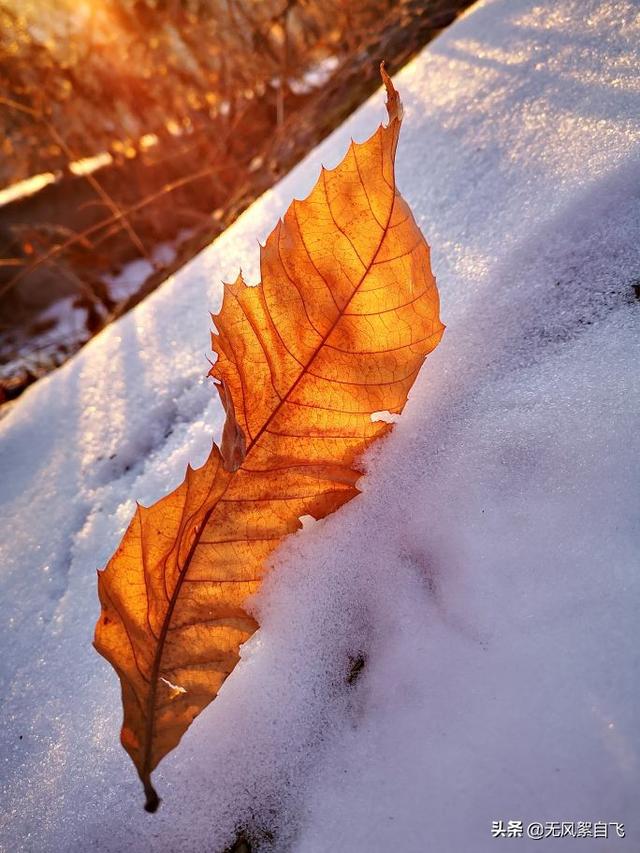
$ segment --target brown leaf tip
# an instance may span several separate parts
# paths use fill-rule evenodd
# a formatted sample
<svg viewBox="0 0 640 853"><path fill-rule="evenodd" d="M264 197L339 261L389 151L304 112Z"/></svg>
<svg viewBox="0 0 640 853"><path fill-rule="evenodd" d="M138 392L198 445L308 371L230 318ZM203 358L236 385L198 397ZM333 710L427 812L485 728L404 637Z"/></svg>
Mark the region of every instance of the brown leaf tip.
<svg viewBox="0 0 640 853"><path fill-rule="evenodd" d="M384 60L380 65L380 71L382 79L386 89L387 95L386 106L390 124L397 119L400 123L403 118L403 106L398 93L395 88L391 79L386 70Z"/></svg>
<svg viewBox="0 0 640 853"><path fill-rule="evenodd" d="M150 813L156 813L161 801L156 791L149 781L146 781L144 787L146 798L144 809Z"/></svg>

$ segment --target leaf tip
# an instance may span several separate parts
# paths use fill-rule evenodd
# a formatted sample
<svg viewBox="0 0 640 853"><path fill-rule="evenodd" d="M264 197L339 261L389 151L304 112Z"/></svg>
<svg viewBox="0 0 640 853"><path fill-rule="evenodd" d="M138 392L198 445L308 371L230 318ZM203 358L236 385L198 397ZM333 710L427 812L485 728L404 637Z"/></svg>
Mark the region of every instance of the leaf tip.
<svg viewBox="0 0 640 853"><path fill-rule="evenodd" d="M403 116L403 106L398 93L394 86L389 74L387 73L384 60L380 64L380 73L385 86L387 95L386 106L390 124L396 119L401 123Z"/></svg>
<svg viewBox="0 0 640 853"><path fill-rule="evenodd" d="M146 798L144 809L150 813L156 813L161 801L155 789L149 780L144 781L144 790Z"/></svg>

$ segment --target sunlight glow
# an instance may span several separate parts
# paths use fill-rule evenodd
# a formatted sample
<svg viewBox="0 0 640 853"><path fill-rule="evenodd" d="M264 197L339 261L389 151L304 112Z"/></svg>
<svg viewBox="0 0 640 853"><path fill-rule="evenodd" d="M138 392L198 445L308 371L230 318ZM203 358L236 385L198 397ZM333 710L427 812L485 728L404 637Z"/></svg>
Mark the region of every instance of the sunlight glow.
<svg viewBox="0 0 640 853"><path fill-rule="evenodd" d="M33 194L39 191L49 184L55 182L56 176L51 172L46 172L21 181L0 190L0 207L9 203Z"/></svg>
<svg viewBox="0 0 640 853"><path fill-rule="evenodd" d="M110 164L113 160L112 156L106 152L94 156L81 159L70 164L69 169L75 175L80 176L90 174L98 169Z"/></svg>

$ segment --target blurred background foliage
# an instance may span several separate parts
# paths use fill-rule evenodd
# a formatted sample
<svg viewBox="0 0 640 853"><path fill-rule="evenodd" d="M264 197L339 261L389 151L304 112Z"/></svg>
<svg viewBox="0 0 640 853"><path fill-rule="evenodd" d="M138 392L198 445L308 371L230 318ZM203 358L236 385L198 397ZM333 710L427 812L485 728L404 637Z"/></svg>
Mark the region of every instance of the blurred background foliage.
<svg viewBox="0 0 640 853"><path fill-rule="evenodd" d="M471 0L0 0L0 403L19 394L26 385L59 364L101 328L134 305L222 231L247 206L345 118L379 84L378 63L384 58L392 74L469 4Z"/></svg>
<svg viewBox="0 0 640 853"><path fill-rule="evenodd" d="M4 0L0 5L0 86L18 102L44 115L62 135L76 158L86 158L108 150L118 156L132 156L143 137L191 130L222 115L231 119L253 99L268 96L274 101L313 65L329 55L344 55L357 46L379 16L388 11L388 0L297 0L88 0ZM66 168L67 156L43 128L19 111L4 110L0 115L2 138L1 186L40 172Z"/></svg>

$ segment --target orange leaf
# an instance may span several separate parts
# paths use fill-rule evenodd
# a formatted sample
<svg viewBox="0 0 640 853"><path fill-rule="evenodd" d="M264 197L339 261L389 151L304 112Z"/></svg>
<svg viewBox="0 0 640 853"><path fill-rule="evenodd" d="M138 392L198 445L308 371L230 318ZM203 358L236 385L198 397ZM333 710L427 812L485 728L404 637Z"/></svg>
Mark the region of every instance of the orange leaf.
<svg viewBox="0 0 640 853"><path fill-rule="evenodd" d="M300 516L323 517L357 495L358 459L369 444L394 426L371 416L380 411L400 413L424 359L442 337L438 297L425 240L395 185L394 161L403 110L399 98L383 68L389 122L363 144L352 143L342 163L333 171L324 171L307 199L293 202L261 250L261 285L249 287L240 279L225 288L222 310L214 319L219 332L211 338L218 357L212 371L227 417L220 449L215 445L202 468L188 469L185 481L173 492L149 508L139 507L117 551L98 578L102 611L95 634L95 647L114 665L122 682L124 717L121 738L144 784L149 812L160 802L149 778L157 763L175 747L195 716L211 702L238 661L240 647L259 626L247 610L247 599L259 589L267 558L286 535L301 528Z"/></svg>

